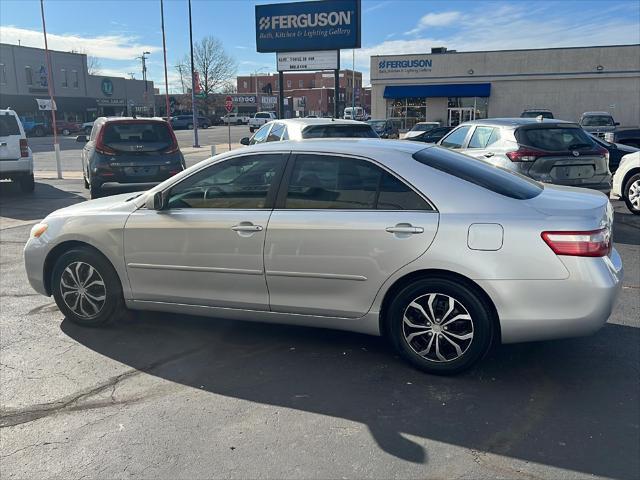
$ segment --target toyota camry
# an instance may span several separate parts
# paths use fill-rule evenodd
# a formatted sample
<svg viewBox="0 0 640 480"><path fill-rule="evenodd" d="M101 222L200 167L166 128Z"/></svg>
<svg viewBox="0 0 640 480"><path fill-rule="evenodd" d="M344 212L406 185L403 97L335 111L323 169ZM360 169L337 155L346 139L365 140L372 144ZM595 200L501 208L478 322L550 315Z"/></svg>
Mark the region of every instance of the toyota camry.
<svg viewBox="0 0 640 480"><path fill-rule="evenodd" d="M29 282L38 293L53 297L67 319L85 326L100 326L118 317L126 308L331 328L385 336L404 359L429 373L450 374L466 369L483 357L492 344L541 340L590 334L602 327L611 312L621 284L623 267L611 239L613 211L606 196L600 192L545 184L452 151L415 142L368 139L329 139L259 144L216 156L185 170L145 193L120 195L82 203L56 211L34 226L24 252Z"/></svg>

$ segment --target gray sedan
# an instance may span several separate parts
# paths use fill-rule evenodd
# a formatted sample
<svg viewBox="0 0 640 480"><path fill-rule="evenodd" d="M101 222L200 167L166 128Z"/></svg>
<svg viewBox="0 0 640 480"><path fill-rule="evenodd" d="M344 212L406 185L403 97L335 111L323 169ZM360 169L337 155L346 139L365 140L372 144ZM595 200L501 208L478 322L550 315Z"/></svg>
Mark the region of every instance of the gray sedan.
<svg viewBox="0 0 640 480"><path fill-rule="evenodd" d="M411 142L368 139L338 140L327 139L257 145L216 156L186 170L145 193L120 195L79 204L54 212L34 227L25 249L26 270L33 289L45 295L53 295L62 313L70 320L85 326L99 326L118 317L126 308L341 329L387 337L403 358L429 373L448 374L462 371L481 359L492 344L539 340L590 334L607 322L623 278L621 259L611 243L612 209L606 196L595 191L542 184L443 148Z"/></svg>

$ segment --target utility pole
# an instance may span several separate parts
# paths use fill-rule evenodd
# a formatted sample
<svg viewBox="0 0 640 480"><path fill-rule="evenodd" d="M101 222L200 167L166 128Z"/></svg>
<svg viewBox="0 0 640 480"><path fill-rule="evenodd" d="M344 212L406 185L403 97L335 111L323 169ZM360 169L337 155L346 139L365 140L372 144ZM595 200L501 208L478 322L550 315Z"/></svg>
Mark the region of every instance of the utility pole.
<svg viewBox="0 0 640 480"><path fill-rule="evenodd" d="M135 57L141 59L142 67L142 76L144 83L144 107L148 109L148 89L147 78L146 71L147 73L146 62L146 56L151 54L149 53L151 52L143 52L141 56L139 57Z"/></svg>
<svg viewBox="0 0 640 480"><path fill-rule="evenodd" d="M352 61L352 119L355 119L355 49L352 49L352 56L353 54Z"/></svg>
<svg viewBox="0 0 640 480"><path fill-rule="evenodd" d="M168 123L170 120L170 104L168 90L168 81L167 64L166 45L165 32L164 19L163 0L160 0L161 14L161 25L163 45L164 66L165 86L165 98L166 116Z"/></svg>
<svg viewBox="0 0 640 480"><path fill-rule="evenodd" d="M193 147L199 148L198 137L197 110L195 100L195 77L194 58L193 51L192 28L191 0L188 0L189 26L190 50L191 76L191 88L192 110L192 117L194 137L193 143Z"/></svg>

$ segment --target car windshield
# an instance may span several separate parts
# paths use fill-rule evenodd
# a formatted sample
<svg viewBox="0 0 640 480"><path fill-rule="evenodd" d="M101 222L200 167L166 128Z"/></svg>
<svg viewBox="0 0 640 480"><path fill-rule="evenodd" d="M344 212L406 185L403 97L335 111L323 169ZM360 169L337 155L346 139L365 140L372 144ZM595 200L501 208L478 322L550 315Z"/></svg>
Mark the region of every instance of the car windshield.
<svg viewBox="0 0 640 480"><path fill-rule="evenodd" d="M372 121L367 122L374 130L378 132L384 130L386 121L382 120L376 120Z"/></svg>
<svg viewBox="0 0 640 480"><path fill-rule="evenodd" d="M439 147L429 147L414 153L413 158L423 164L436 169L504 196L516 199L524 200L534 198L543 191L542 184L516 173L447 149Z"/></svg>
<svg viewBox="0 0 640 480"><path fill-rule="evenodd" d="M526 111L521 114L521 118L535 118L539 116L541 116L548 119L553 119L553 114L552 116L551 112L545 111Z"/></svg>
<svg viewBox="0 0 640 480"><path fill-rule="evenodd" d="M515 135L519 144L547 151L551 151L566 152L572 150L588 148L593 149L595 145L592 139L586 132L576 125L566 127L562 126L523 128L516 130Z"/></svg>
<svg viewBox="0 0 640 480"><path fill-rule="evenodd" d="M614 122L612 117L607 115L592 115L583 117L582 122L581 122L583 126L614 126Z"/></svg>
<svg viewBox="0 0 640 480"><path fill-rule="evenodd" d="M306 127L302 132L302 136L304 139L315 138L378 138L378 136L369 124L355 124L351 125L339 124L327 124L325 125L314 125Z"/></svg>
<svg viewBox="0 0 640 480"><path fill-rule="evenodd" d="M420 131L427 131L431 130L437 126L438 125L432 124L422 124L418 123L410 130L415 132Z"/></svg>
<svg viewBox="0 0 640 480"><path fill-rule="evenodd" d="M161 150L166 148L173 143L173 138L169 129L168 125L160 122L139 122L115 123L106 124L103 136L103 143L110 148L130 151L132 147L136 147L140 146L139 151Z"/></svg>
<svg viewBox="0 0 640 480"><path fill-rule="evenodd" d="M0 136L20 135L20 130L16 118L12 115L0 115Z"/></svg>

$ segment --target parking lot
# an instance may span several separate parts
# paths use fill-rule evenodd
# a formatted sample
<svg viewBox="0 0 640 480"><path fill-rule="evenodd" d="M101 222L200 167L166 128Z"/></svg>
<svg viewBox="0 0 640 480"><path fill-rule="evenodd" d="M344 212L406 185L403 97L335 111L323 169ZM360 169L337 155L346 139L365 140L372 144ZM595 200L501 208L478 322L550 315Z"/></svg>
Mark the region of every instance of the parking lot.
<svg viewBox="0 0 640 480"><path fill-rule="evenodd" d="M86 200L87 193L79 179L38 181L34 195L25 196L13 185L0 182L0 286L1 461L2 478L257 478L592 478L637 479L640 475L640 382L640 218L632 216L620 202L615 202L614 241L627 269L621 296L607 325L592 337L498 347L473 370L455 377L435 377L415 371L395 356L383 339L342 332L154 313L134 314L105 329L81 329L63 318L52 299L37 295L27 283L21 254L31 226L54 209ZM204 132L202 141L214 142L222 126ZM36 153L36 165L44 165L50 152ZM190 132L179 132L181 145L188 144ZM233 127L237 139L247 127ZM73 148L62 147L70 162Z"/></svg>

